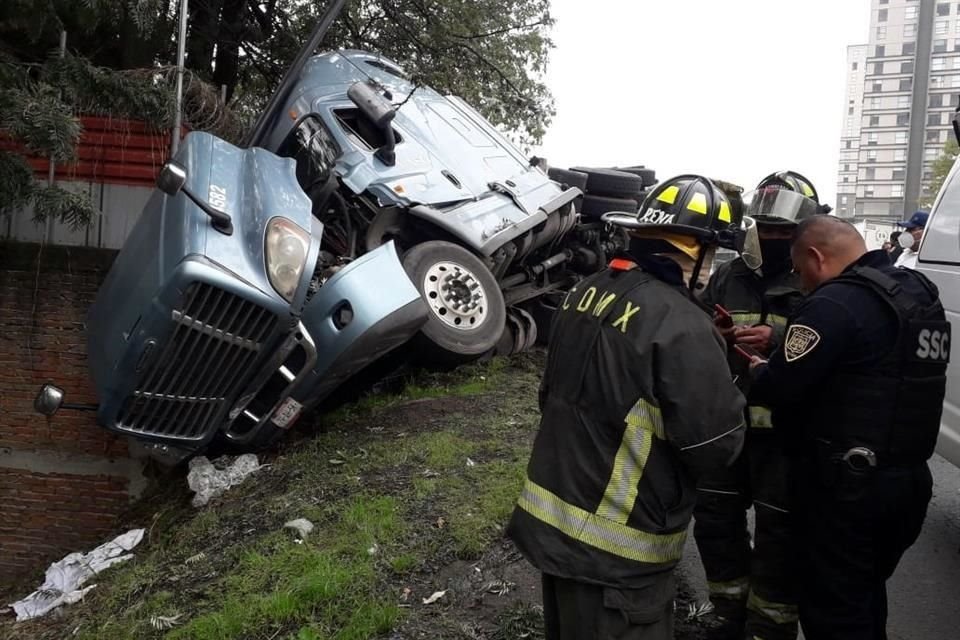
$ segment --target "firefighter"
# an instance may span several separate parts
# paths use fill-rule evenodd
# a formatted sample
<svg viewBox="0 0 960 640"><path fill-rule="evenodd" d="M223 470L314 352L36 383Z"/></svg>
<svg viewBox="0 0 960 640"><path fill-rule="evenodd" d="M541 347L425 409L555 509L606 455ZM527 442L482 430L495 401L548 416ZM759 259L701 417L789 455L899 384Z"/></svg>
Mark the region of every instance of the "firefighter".
<svg viewBox="0 0 960 640"><path fill-rule="evenodd" d="M939 429L950 348L950 329L935 286L919 272L893 267L882 250L867 252L864 240L852 225L833 217L817 216L799 223L791 255L805 290L813 290L790 320L784 339L767 364L756 358L750 399L774 407L774 425L787 436L795 486L794 510L798 546L800 625L810 640L877 640L886 638L886 581L893 573L901 557L918 537L931 495L932 480L926 461L932 456Z"/></svg>
<svg viewBox="0 0 960 640"><path fill-rule="evenodd" d="M796 579L789 562L793 558L787 484L787 463L781 438L773 430L769 409L759 406L749 406L746 415L748 427L743 454L732 467L704 477L699 481L694 534L702 559L717 623L715 638L776 640L797 638ZM729 344L728 360L732 371L743 381L749 380L749 361L734 348L746 346L766 357L782 342L787 319L803 299L798 277L794 274L790 258L791 237L797 222L821 211L814 187L801 175L793 172L783 172L766 177L756 190L744 196L744 215L757 223L762 263L751 268L741 257L722 266L712 276L700 300L712 310L719 304L728 313L727 327L720 327ZM752 505L755 513L755 532L752 543L747 524L747 511Z"/></svg>
<svg viewBox="0 0 960 640"><path fill-rule="evenodd" d="M742 446L744 398L734 384L725 360L725 347L710 318L693 300L692 287L715 245L744 244L743 234L726 197L706 177L682 176L660 184L645 200L638 215L607 214L606 221L628 228L631 248L602 271L569 290L554 321L540 396L541 422L527 470L527 478L507 531L527 559L542 572L546 634L549 640L640 640L672 638L673 570L682 552L695 500L695 479L733 462ZM686 284L681 273L687 265L693 275Z"/></svg>

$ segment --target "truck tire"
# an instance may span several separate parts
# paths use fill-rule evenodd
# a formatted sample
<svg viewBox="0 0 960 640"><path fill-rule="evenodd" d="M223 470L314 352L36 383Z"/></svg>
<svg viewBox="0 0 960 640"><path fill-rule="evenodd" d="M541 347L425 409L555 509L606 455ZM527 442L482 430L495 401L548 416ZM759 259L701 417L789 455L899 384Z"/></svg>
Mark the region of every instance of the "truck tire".
<svg viewBox="0 0 960 640"><path fill-rule="evenodd" d="M634 198L643 188L642 179L634 175L610 169L603 169L575 167L571 170L587 174L587 193L593 195L620 198Z"/></svg>
<svg viewBox="0 0 960 640"><path fill-rule="evenodd" d="M591 218L598 218L604 214L610 212L638 213L639 207L637 200L620 198L615 198L592 195L585 195L581 207L581 213L584 217Z"/></svg>
<svg viewBox="0 0 960 640"><path fill-rule="evenodd" d="M418 343L416 353L427 364L446 365L463 363L480 357L495 346L503 333L506 320L506 306L498 283L487 267L473 253L458 245L443 241L430 241L413 246L402 258L404 268L430 309L428 320L414 340Z"/></svg>
<svg viewBox="0 0 960 640"><path fill-rule="evenodd" d="M586 192L588 178L586 174L578 171L567 170L556 168L550 168L548 171L548 178L568 187L574 187Z"/></svg>
<svg viewBox="0 0 960 640"><path fill-rule="evenodd" d="M654 170L639 165L633 167L619 168L615 169L618 171L631 174L641 178L644 188L652 186L657 183L656 174Z"/></svg>

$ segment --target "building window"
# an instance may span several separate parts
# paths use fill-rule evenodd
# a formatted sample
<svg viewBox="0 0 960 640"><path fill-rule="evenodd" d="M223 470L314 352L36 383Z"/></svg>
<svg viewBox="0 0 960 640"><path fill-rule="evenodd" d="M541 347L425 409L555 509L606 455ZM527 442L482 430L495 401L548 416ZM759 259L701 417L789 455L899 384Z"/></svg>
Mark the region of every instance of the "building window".
<svg viewBox="0 0 960 640"><path fill-rule="evenodd" d="M908 136L907 132L901 131L895 133L895 144L906 144Z"/></svg>
<svg viewBox="0 0 960 640"><path fill-rule="evenodd" d="M879 97L874 97L869 99L868 108L873 110L881 108L881 101Z"/></svg>
<svg viewBox="0 0 960 640"><path fill-rule="evenodd" d="M916 42L907 42L903 44L902 55L914 55L916 48Z"/></svg>
<svg viewBox="0 0 960 640"><path fill-rule="evenodd" d="M904 192L904 188L902 184L898 184L896 185L892 185L891 190L891 196L896 197L902 197Z"/></svg>
<svg viewBox="0 0 960 640"><path fill-rule="evenodd" d="M867 145L878 145L878 133L874 133L867 134Z"/></svg>
<svg viewBox="0 0 960 640"><path fill-rule="evenodd" d="M852 65L852 70L856 71L858 68L858 62L853 62Z"/></svg>
<svg viewBox="0 0 960 640"><path fill-rule="evenodd" d="M886 22L888 17L888 10L886 9L882 9L878 11L878 22Z"/></svg>
<svg viewBox="0 0 960 640"><path fill-rule="evenodd" d="M910 91L912 88L912 78L906 78L899 81L899 91Z"/></svg>
<svg viewBox="0 0 960 640"><path fill-rule="evenodd" d="M864 196L870 198L868 197L873 197L875 192L874 187L873 185L869 185L864 187Z"/></svg>
<svg viewBox="0 0 960 640"><path fill-rule="evenodd" d="M914 70L914 61L908 61L906 62L901 62L900 73L907 74L912 74Z"/></svg>
<svg viewBox="0 0 960 640"><path fill-rule="evenodd" d="M939 17L949 16L951 12L951 7L949 3L938 3L936 9L938 18Z"/></svg>
<svg viewBox="0 0 960 640"><path fill-rule="evenodd" d="M908 111L908 113L898 113L896 117L896 122L897 126L905 126L909 124L910 115Z"/></svg>
<svg viewBox="0 0 960 640"><path fill-rule="evenodd" d="M880 120L879 116L870 116L869 120L869 124L868 126L872 127L876 127L880 124L879 120Z"/></svg>
<svg viewBox="0 0 960 640"><path fill-rule="evenodd" d="M939 132L937 131L928 130L926 133L926 138L927 142L939 142Z"/></svg>
<svg viewBox="0 0 960 640"><path fill-rule="evenodd" d="M929 113L928 116L928 126L939 126L941 122L941 118L940 113Z"/></svg>
<svg viewBox="0 0 960 640"><path fill-rule="evenodd" d="M909 6L905 8L905 21L916 21L918 12L918 7L914 6Z"/></svg>
<svg viewBox="0 0 960 640"><path fill-rule="evenodd" d="M853 115L854 113L854 107L850 106L852 107L848 107L848 115Z"/></svg>
<svg viewBox="0 0 960 640"><path fill-rule="evenodd" d="M878 82L874 82L872 85L871 90L872 93L878 93L882 92L882 83Z"/></svg>
<svg viewBox="0 0 960 640"><path fill-rule="evenodd" d="M905 169L894 169L892 173L892 179L896 181L901 181L905 179Z"/></svg>
<svg viewBox="0 0 960 640"><path fill-rule="evenodd" d="M874 168L868 168L866 169L865 170L865 180L875 180L876 178L876 169Z"/></svg>
<svg viewBox="0 0 960 640"><path fill-rule="evenodd" d="M925 156L925 160L929 161L934 160L938 158L940 153L939 149L935 148L926 148L924 156Z"/></svg>
<svg viewBox="0 0 960 640"><path fill-rule="evenodd" d="M898 96L897 103L898 108L910 108L910 96Z"/></svg>
<svg viewBox="0 0 960 640"><path fill-rule="evenodd" d="M894 160L897 162L904 162L906 159L906 149L896 149L894 153Z"/></svg>
<svg viewBox="0 0 960 640"><path fill-rule="evenodd" d="M941 76L935 76L930 79L931 84L931 88L942 88L944 85L944 78Z"/></svg>
<svg viewBox="0 0 960 640"><path fill-rule="evenodd" d="M941 57L933 58L931 62L931 71L942 71L946 69L946 59Z"/></svg>
<svg viewBox="0 0 960 640"><path fill-rule="evenodd" d="M937 39L933 41L933 53L943 53L947 51L947 39Z"/></svg>
<svg viewBox="0 0 960 640"><path fill-rule="evenodd" d="M929 107L939 107L943 106L943 100L945 96L944 94L932 94L929 98Z"/></svg>
<svg viewBox="0 0 960 640"><path fill-rule="evenodd" d="M878 45L875 49L875 57L881 57L881 58L885 56L885 46L883 45Z"/></svg>
<svg viewBox="0 0 960 640"><path fill-rule="evenodd" d="M876 30L876 41L884 41L886 38L886 26L879 26Z"/></svg>
<svg viewBox="0 0 960 640"><path fill-rule="evenodd" d="M846 149L851 149L852 147L852 141L848 140L846 142L845 140L844 147Z"/></svg>
<svg viewBox="0 0 960 640"><path fill-rule="evenodd" d="M910 24L905 24L903 27L903 38L915 38L917 35L918 28L916 23L912 23ZM886 27L878 27L878 32L881 28L885 30ZM884 30L884 39L885 37L885 32Z"/></svg>
<svg viewBox="0 0 960 640"><path fill-rule="evenodd" d="M960 88L960 76L957 75L949 77L951 81L950 86L953 88Z"/></svg>
<svg viewBox="0 0 960 640"><path fill-rule="evenodd" d="M877 159L877 151L875 150L869 150L867 153L867 162L870 163L875 163Z"/></svg>
<svg viewBox="0 0 960 640"><path fill-rule="evenodd" d="M947 35L949 32L949 25L948 21L944 20L938 20L935 24L935 35Z"/></svg>
<svg viewBox="0 0 960 640"><path fill-rule="evenodd" d="M884 67L883 63L875 63L874 65L872 74L875 75L883 75L884 73Z"/></svg>

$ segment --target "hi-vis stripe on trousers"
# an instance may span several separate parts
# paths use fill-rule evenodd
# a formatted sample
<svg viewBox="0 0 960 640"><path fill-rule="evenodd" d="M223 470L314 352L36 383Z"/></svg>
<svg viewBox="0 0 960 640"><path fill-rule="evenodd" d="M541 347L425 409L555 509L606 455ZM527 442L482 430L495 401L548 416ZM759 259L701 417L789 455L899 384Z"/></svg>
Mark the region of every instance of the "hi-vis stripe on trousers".
<svg viewBox="0 0 960 640"><path fill-rule="evenodd" d="M591 513L564 500L528 479L518 502L519 506L536 518L558 529L567 535L583 543L622 557L645 563L669 563L680 559L686 536L686 531L669 534L653 534L626 526L635 503L640 482L655 438L663 439L664 431L659 409L641 399L631 410L626 419L626 428L621 445L616 456L608 485L596 513Z"/></svg>

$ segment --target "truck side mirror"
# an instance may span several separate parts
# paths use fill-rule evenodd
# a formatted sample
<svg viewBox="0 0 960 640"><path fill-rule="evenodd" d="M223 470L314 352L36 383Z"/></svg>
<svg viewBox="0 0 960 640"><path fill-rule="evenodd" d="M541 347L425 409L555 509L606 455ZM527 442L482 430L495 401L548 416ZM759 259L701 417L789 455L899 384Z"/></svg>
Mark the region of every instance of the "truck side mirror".
<svg viewBox="0 0 960 640"><path fill-rule="evenodd" d="M64 390L50 383L47 383L42 386L34 401L34 409L39 413L49 417L55 415L62 405L64 397Z"/></svg>
<svg viewBox="0 0 960 640"><path fill-rule="evenodd" d="M163 166L157 179L157 187L163 192L169 196L174 196L179 193L186 183L187 175L186 169L181 165L174 161L169 161Z"/></svg>
<svg viewBox="0 0 960 640"><path fill-rule="evenodd" d="M392 122L396 115L396 110L393 105L371 86L364 82L355 82L348 90L348 96L362 114L372 122L383 133L385 144L376 150L375 154L385 165L392 166L396 165L395 148L396 140L392 126Z"/></svg>

